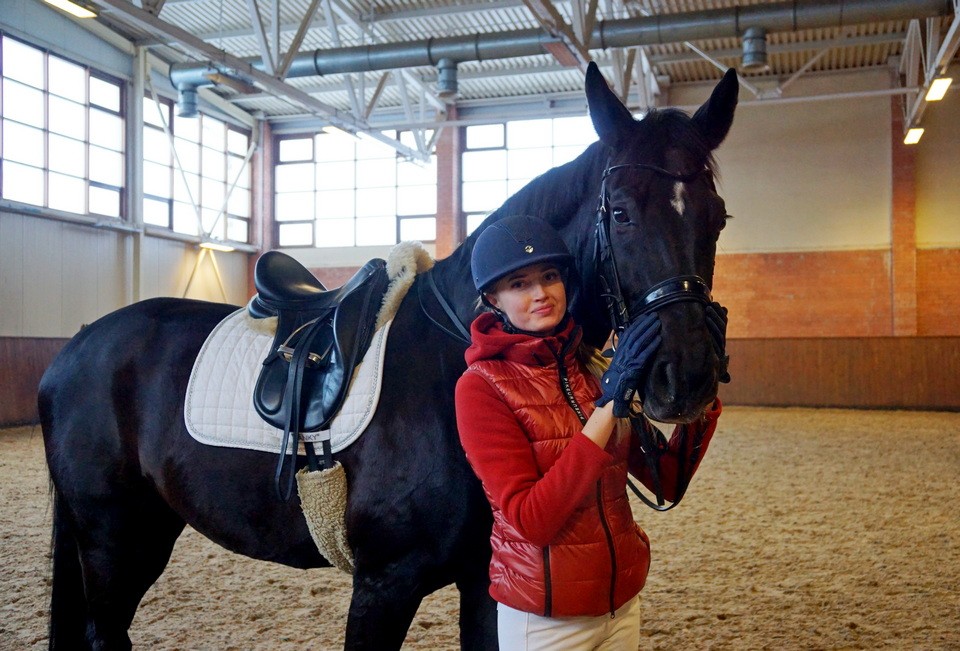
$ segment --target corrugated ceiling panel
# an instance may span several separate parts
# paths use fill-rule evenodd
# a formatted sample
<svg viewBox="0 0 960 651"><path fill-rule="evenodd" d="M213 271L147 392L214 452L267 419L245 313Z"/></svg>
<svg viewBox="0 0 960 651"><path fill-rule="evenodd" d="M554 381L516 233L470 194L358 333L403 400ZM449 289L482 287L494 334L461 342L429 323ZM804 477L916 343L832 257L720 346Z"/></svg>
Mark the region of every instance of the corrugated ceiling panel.
<svg viewBox="0 0 960 651"><path fill-rule="evenodd" d="M348 17L337 15L339 39L343 46L514 31L540 25L521 1L437 0L337 0ZM909 21L890 21L851 26L768 34L770 75L784 79L808 63L824 47L823 42L832 43L830 51L809 68L811 72L886 66L889 58L902 50L901 42L881 40L884 34L904 34ZM561 68L550 55L465 63L459 65L461 98L476 99L582 91L582 75L579 70ZM166 0L159 18L182 28L239 57L260 57L260 44L252 28L246 0ZM721 73L714 64L699 57L682 43L669 43L643 48L654 63L654 71L675 83L716 80ZM598 19L616 19L643 15L647 10L670 14L761 4L765 0L627 0L600 4ZM318 100L345 110L349 107L341 74L326 77L288 80L290 84L314 95ZM283 0L280 4L281 52L288 47L311 0ZM741 39L726 37L699 41L694 44L725 66L740 65ZM193 60L188 50L175 44L162 45L165 39L136 28L123 28L131 36L152 46L155 53L167 60ZM301 51L332 48L336 43L320 8L301 46ZM303 111L284 100L258 96L236 101L247 110L260 109L268 115L295 115ZM364 87L364 103L372 93L380 73L369 73L366 77L355 76L357 87ZM380 106L398 107L401 101L395 84L390 83L381 97ZM436 78L436 70L425 68L410 71L431 88ZM590 53L602 64L612 61L612 52L595 50ZM558 2L558 10L569 22L571 2ZM122 22L122 15L115 12L104 19ZM269 28L270 15L263 15L265 26ZM849 37L850 45L835 42ZM948 25L951 17L944 17L941 24ZM261 0L263 10L271 3ZM879 37L879 41L856 41Z"/></svg>

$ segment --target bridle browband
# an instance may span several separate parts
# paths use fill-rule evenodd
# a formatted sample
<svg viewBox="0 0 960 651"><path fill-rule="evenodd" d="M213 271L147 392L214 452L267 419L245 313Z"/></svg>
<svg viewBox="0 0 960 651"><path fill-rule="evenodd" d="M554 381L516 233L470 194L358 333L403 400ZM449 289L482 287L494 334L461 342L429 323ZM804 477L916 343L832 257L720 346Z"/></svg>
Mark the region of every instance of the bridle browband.
<svg viewBox="0 0 960 651"><path fill-rule="evenodd" d="M614 334L618 336L629 324L631 320L673 303L685 301L699 302L707 306L712 300L710 288L703 279L695 275L686 275L670 278L654 285L645 294L636 313L631 315L623 295L609 232L610 224L609 198L606 187L606 179L614 172L625 169L642 169L684 183L691 182L704 173L705 169L686 175L676 174L658 166L642 163L632 163L606 167L601 178L601 187L595 227L595 258L597 262L601 294L605 300Z"/></svg>

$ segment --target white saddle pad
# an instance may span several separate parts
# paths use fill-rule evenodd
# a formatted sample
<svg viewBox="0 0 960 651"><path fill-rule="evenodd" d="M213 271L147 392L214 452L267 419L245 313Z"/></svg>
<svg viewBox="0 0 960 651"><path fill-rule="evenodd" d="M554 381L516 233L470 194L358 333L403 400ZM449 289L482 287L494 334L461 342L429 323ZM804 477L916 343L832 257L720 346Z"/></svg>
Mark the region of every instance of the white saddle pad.
<svg viewBox="0 0 960 651"><path fill-rule="evenodd" d="M233 313L216 326L203 345L191 373L187 390L184 414L187 428L193 438L202 443L216 446L240 448L277 453L281 450L283 432L266 423L253 408L253 392L263 359L267 356L276 327L276 318L256 320L249 317L244 307ZM387 334L393 320L389 320L375 332L369 348L355 372L345 401L329 430L333 452L339 452L355 441L369 424L375 412L379 398ZM319 441L326 432L304 433L301 438L309 442Z"/></svg>

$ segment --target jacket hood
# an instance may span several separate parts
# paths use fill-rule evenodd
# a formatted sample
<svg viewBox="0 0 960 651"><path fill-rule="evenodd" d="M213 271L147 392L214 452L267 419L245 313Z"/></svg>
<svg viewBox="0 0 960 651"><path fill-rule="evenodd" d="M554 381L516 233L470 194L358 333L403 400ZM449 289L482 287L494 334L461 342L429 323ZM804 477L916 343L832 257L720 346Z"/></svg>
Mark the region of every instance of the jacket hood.
<svg viewBox="0 0 960 651"><path fill-rule="evenodd" d="M527 333L509 333L504 328L504 324L497 315L491 312L483 312L471 323L471 333L472 343L465 353L465 359L468 365L481 360L497 358L528 365L545 366L557 364L557 356L562 354L566 360L574 356L582 338L581 329L567 313L556 334L547 336L538 336Z"/></svg>

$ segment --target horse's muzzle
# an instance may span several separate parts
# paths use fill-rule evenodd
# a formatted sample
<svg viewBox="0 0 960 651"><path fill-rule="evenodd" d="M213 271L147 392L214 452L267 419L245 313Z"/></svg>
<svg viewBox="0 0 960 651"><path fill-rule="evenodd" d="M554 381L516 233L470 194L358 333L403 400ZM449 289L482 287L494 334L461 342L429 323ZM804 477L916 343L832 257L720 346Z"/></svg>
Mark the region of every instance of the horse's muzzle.
<svg viewBox="0 0 960 651"><path fill-rule="evenodd" d="M643 405L645 414L658 421L679 424L691 422L699 418L716 398L719 384L720 361L709 346L689 349L678 355L665 351L656 357L646 380Z"/></svg>

